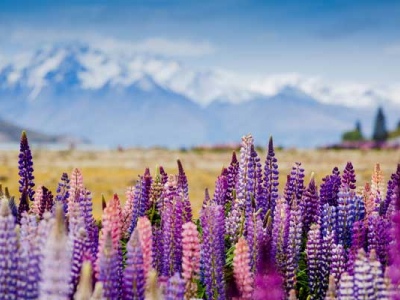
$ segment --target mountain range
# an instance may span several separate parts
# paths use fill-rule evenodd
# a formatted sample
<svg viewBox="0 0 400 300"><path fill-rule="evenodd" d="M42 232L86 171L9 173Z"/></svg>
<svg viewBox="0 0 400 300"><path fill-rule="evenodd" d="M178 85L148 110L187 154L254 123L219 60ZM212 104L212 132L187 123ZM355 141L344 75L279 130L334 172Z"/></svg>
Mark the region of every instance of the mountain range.
<svg viewBox="0 0 400 300"><path fill-rule="evenodd" d="M293 84L282 84L274 94L267 94L250 88L227 72L213 69L195 70L171 59L147 55L112 54L83 45L69 45L47 47L14 58L0 66L0 102L2 109L0 116L5 122L51 135L67 135L89 140L96 145L187 147L197 145L238 142L243 134L252 133L258 143L265 144L271 134L278 145L287 146L309 147L337 142L344 131L352 129L356 120L360 120L369 133L377 105L359 106L327 103ZM379 98L376 103L384 104L388 117L395 121L400 112L400 107L392 102Z"/></svg>

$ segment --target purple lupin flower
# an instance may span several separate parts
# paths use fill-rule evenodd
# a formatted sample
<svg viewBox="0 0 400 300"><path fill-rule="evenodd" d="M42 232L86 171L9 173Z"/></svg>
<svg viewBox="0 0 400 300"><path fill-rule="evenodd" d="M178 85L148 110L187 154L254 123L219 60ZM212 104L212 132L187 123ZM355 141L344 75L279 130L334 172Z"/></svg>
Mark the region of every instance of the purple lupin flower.
<svg viewBox="0 0 400 300"><path fill-rule="evenodd" d="M378 212L374 212L367 218L368 230L367 236L368 246L368 252L371 252L372 249L374 249L379 260L382 265L386 265L388 259L388 255L390 240L389 232L390 224L387 220L378 215Z"/></svg>
<svg viewBox="0 0 400 300"><path fill-rule="evenodd" d="M184 211L183 209L184 219L184 223L192 221L192 211L191 204L189 198L189 191L187 178L181 162L178 158L177 162L178 166L178 188L181 192L184 205Z"/></svg>
<svg viewBox="0 0 400 300"><path fill-rule="evenodd" d="M81 210L81 214L83 218L87 235L87 240L86 238L87 243L86 248L90 250L93 259L92 263L93 265L97 256L99 237L99 230L96 224L96 221L93 215L92 208L93 203L92 198L90 191L84 188L80 191L79 200L79 205Z"/></svg>
<svg viewBox="0 0 400 300"><path fill-rule="evenodd" d="M145 286L146 282L144 268L143 256L142 249L139 237L138 229L136 228L130 238L127 245L127 256L126 267L124 271L123 284L123 299L129 300L138 299L144 299L145 295Z"/></svg>
<svg viewBox="0 0 400 300"><path fill-rule="evenodd" d="M149 207L150 199L150 194L152 179L148 168L146 168L144 175L140 177L135 186L134 203L133 207L134 209L133 213L132 222L129 228L129 234L131 234L136 227L137 222L138 218L144 216Z"/></svg>
<svg viewBox="0 0 400 300"><path fill-rule="evenodd" d="M249 181L249 188L252 188L250 196L251 195L255 202L255 210L260 212L263 219L268 209L268 205L266 197L264 192L263 185L262 166L260 162L260 159L255 149L254 145L251 145L251 161L248 167L249 175L249 179L251 178L251 182ZM252 167L249 167L251 163Z"/></svg>
<svg viewBox="0 0 400 300"><path fill-rule="evenodd" d="M63 206L64 212L66 215L68 212L68 202L70 185L69 183L70 181L68 177L67 173L63 173L61 177L60 181L58 184L57 191L56 189L57 194L55 198L56 202L61 202Z"/></svg>
<svg viewBox="0 0 400 300"><path fill-rule="evenodd" d="M235 151L234 153L233 151L231 161L229 166L227 169L227 175L226 175L228 183L227 192L227 202L232 204L233 200L236 198L234 194L234 191L236 194L236 187L238 178L239 168L239 163L237 159Z"/></svg>
<svg viewBox="0 0 400 300"><path fill-rule="evenodd" d="M351 242L351 246L348 252L347 271L350 275L354 274L354 263L357 257L358 250L362 248L363 249L367 249L366 244L367 240L366 236L367 232L365 227L365 223L362 219L353 223L352 235Z"/></svg>
<svg viewBox="0 0 400 300"><path fill-rule="evenodd" d="M236 190L237 198L239 202L240 207L245 207L247 201L252 198L246 196L252 191L254 191L254 181L252 180L249 181L249 174L254 178L254 173L255 169L251 158L252 158L251 148L253 144L253 137L250 135L246 136L242 137L242 143L240 151L240 158L238 178Z"/></svg>
<svg viewBox="0 0 400 300"><path fill-rule="evenodd" d="M219 175L215 184L215 190L213 198L213 203L223 206L225 209L225 206L227 201L228 181L227 177L224 175Z"/></svg>
<svg viewBox="0 0 400 300"><path fill-rule="evenodd" d="M344 169L341 181L341 185L344 189L349 190L353 190L353 192L356 188L356 177L355 172L353 166L351 162L347 162L345 169Z"/></svg>
<svg viewBox="0 0 400 300"><path fill-rule="evenodd" d="M69 297L72 297L75 293L80 276L82 264L83 264L84 255L86 248L87 240L87 235L86 231L84 227L80 227L79 231L76 234L73 238L72 243L71 267L71 271L69 283L70 289Z"/></svg>
<svg viewBox="0 0 400 300"><path fill-rule="evenodd" d="M98 267L99 271L98 276L98 281L102 282L103 290L103 297L107 299L117 299L120 295L120 290L118 286L120 281L119 266L119 259L118 250L113 248L113 243L110 231L108 231L105 233L105 239L104 243L99 252L98 263Z"/></svg>
<svg viewBox="0 0 400 300"><path fill-rule="evenodd" d="M354 193L350 192L342 191L338 194L337 207L337 226L336 230L338 241L346 248L350 247L351 239L351 233L352 229L356 216L356 207L354 203Z"/></svg>
<svg viewBox="0 0 400 300"><path fill-rule="evenodd" d="M322 244L319 225L317 224L312 224L308 234L306 249L305 251L307 256L307 267L308 281L311 299L318 299L319 295L319 289L318 274L320 265L321 245Z"/></svg>
<svg viewBox="0 0 400 300"><path fill-rule="evenodd" d="M339 287L337 292L338 300L351 300L355 299L354 286L354 277L346 272L344 272L340 278Z"/></svg>
<svg viewBox="0 0 400 300"><path fill-rule="evenodd" d="M11 213L9 206L8 201L5 197L1 197L0 202L0 255L1 259L0 270L0 299L16 299L17 293L18 267L18 240L16 232L16 226L14 217Z"/></svg>
<svg viewBox="0 0 400 300"><path fill-rule="evenodd" d="M346 262L345 251L342 245L333 243L332 248L331 255L330 274L334 279L337 289L342 273L345 271L346 267Z"/></svg>
<svg viewBox="0 0 400 300"><path fill-rule="evenodd" d="M47 211L51 212L53 209L54 202L52 193L46 187L42 186L42 194L39 205L39 218L42 218L44 213Z"/></svg>
<svg viewBox="0 0 400 300"><path fill-rule="evenodd" d="M70 289L69 284L71 255L67 248L68 241L65 229L63 213L63 208L60 206L56 206L56 213L55 222L48 237L43 250L43 258L41 264L41 279L39 285L39 300L54 299L69 299L69 291Z"/></svg>
<svg viewBox="0 0 400 300"><path fill-rule="evenodd" d="M335 206L331 206L327 203L321 207L321 213L320 211L321 221L321 231L323 236L326 236L329 232L333 232L336 233L337 231L337 210Z"/></svg>
<svg viewBox="0 0 400 300"><path fill-rule="evenodd" d="M153 252L152 250L153 256L153 260L152 258L153 264L153 268L157 270L157 272L161 274L162 273L163 265L163 236L161 228L159 228L155 226L152 227L153 235L152 233L153 241Z"/></svg>
<svg viewBox="0 0 400 300"><path fill-rule="evenodd" d="M263 186L265 194L267 204L267 208L271 210L271 215L273 217L276 204L278 199L279 173L277 161L274 150L273 140L271 136L269 140L267 154L264 167L264 171ZM262 219L265 217L266 211L264 211L263 214Z"/></svg>
<svg viewBox="0 0 400 300"><path fill-rule="evenodd" d="M309 184L307 188L303 194L303 196L302 200L304 208L303 215L304 231L307 233L312 223L317 223L319 219L319 213L320 209L319 204L319 198L317 189L314 178L314 177L313 173Z"/></svg>
<svg viewBox="0 0 400 300"><path fill-rule="evenodd" d="M263 224L259 216L256 212L251 214L247 215L245 222L246 229L245 232L246 241L247 241L249 249L250 269L254 273L258 264L259 255L260 247L263 241L264 236L263 229Z"/></svg>
<svg viewBox="0 0 400 300"><path fill-rule="evenodd" d="M290 211L289 222L289 229L287 243L286 255L285 280L285 284L288 292L295 287L296 281L296 277L295 273L298 265L300 251L301 247L303 226L302 221L302 217L300 207L297 203L297 199L294 197Z"/></svg>
<svg viewBox="0 0 400 300"><path fill-rule="evenodd" d="M287 179L288 179L285 188L284 196L289 205L292 206L293 202L297 202L296 206L297 204L298 206L301 202L302 195L304 191L304 170L305 169L301 168L301 163L297 162L292 166L292 169L290 173L290 174Z"/></svg>
<svg viewBox="0 0 400 300"><path fill-rule="evenodd" d="M287 202L284 198L280 198L277 202L273 220L272 231L272 242L271 255L275 260L277 267L283 274L286 261L286 256L287 236L289 228L288 227L289 223L288 223L290 212Z"/></svg>
<svg viewBox="0 0 400 300"><path fill-rule="evenodd" d="M21 194L20 199L20 203L18 209L18 221L20 220L21 216L24 211L29 211L29 200L33 201L34 193L33 187L34 187L33 165L32 156L28 141L27 136L25 131L23 131L21 137L20 145L19 164L19 174L20 178L19 183L19 191Z"/></svg>
<svg viewBox="0 0 400 300"><path fill-rule="evenodd" d="M374 293L373 286L373 275L371 272L371 267L365 253L364 249L359 249L358 253L357 258L354 265L354 299L371 299Z"/></svg>
<svg viewBox="0 0 400 300"><path fill-rule="evenodd" d="M185 289L185 282L183 278L182 279L179 273L175 273L174 276L170 277L167 283L165 296L164 300L182 300L184 299Z"/></svg>
<svg viewBox="0 0 400 300"><path fill-rule="evenodd" d="M161 181L162 185L165 185L167 183L168 179L168 174L167 174L162 166L159 167L159 172L161 176Z"/></svg>
<svg viewBox="0 0 400 300"><path fill-rule="evenodd" d="M341 180L340 173L337 167L336 167L332 170L332 174L327 176L321 180L324 182L321 184L320 191L320 198L321 206L325 205L327 203L332 206L337 206L338 196L339 191L341 184Z"/></svg>
<svg viewBox="0 0 400 300"><path fill-rule="evenodd" d="M183 208L184 210L184 204L181 196L177 194L176 185L177 183L169 180L167 184L171 185L168 193L165 193L164 206L161 217L161 228L163 237L162 241L163 245L162 275L169 277L173 275L176 272L180 272L182 267L181 263L182 257L182 229L184 217Z"/></svg>
<svg viewBox="0 0 400 300"><path fill-rule="evenodd" d="M388 295L388 291L384 281L384 275L382 270L382 266L378 259L377 258L375 250L374 249L370 251L369 259L369 263L372 276L373 280L372 278L373 291L372 296L368 299L374 300L389 299Z"/></svg>
<svg viewBox="0 0 400 300"><path fill-rule="evenodd" d="M37 220L35 215L30 215L26 212L24 212L21 219L20 236L19 258L18 265L18 278L17 299L28 299L33 300L38 298L38 274L40 274L39 259L40 261L40 252L39 245L37 242L37 233L38 227Z"/></svg>
<svg viewBox="0 0 400 300"><path fill-rule="evenodd" d="M392 216L394 212L396 209L396 204L398 201L400 197L400 164L398 164L397 167L396 172L391 175L391 179L388 181L387 188L387 192L385 200L382 206L381 214L385 214L388 217Z"/></svg>
<svg viewBox="0 0 400 300"><path fill-rule="evenodd" d="M200 219L203 230L203 242L201 245L201 268L206 289L206 293L207 299L225 299L226 291L225 292L224 269L225 260L224 243L224 214L223 207L218 205L212 205L202 210Z"/></svg>

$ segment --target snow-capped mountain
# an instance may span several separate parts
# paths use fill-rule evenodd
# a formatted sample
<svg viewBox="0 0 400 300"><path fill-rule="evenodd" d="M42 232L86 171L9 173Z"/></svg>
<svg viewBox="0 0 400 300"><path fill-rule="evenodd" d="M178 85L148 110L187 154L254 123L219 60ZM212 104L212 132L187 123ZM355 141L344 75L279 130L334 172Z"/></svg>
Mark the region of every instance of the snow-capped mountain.
<svg viewBox="0 0 400 300"><path fill-rule="evenodd" d="M3 108L2 117L19 125L41 130L51 134L69 134L88 138L96 144L109 145L150 146L157 145L175 147L209 143L238 141L243 134L252 132L258 141L266 141L271 134L275 136L278 143L283 145L310 146L337 141L344 130L351 129L356 119L360 119L367 128L372 121L375 101L385 101L394 108L389 111L393 116L399 112L395 98L386 99L382 90L367 93L362 88L350 90L355 96L357 92L373 102L368 105L351 105L347 107L340 101L329 101L329 96L344 94L343 90L338 91L317 84L315 80L305 81L296 77L278 77L251 82L246 81L239 76L222 70L195 70L169 59L147 55L112 54L78 44L44 48L35 52L15 56L0 68L0 102Z"/></svg>

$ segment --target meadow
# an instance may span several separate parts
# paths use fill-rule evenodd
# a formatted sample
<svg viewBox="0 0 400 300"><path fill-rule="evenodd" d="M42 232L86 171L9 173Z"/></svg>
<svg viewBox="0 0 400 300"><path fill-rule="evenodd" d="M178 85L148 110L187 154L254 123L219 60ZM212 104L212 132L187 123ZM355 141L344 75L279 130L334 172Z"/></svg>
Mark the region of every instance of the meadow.
<svg viewBox="0 0 400 300"><path fill-rule="evenodd" d="M125 202L125 192L128 187L134 186L138 176L143 174L146 167L150 168L150 172L154 174L157 165L163 166L168 174L177 174L177 159L181 160L188 178L190 199L195 217L198 217L199 210L203 201L206 187L212 196L217 176L221 173L222 168L229 166L233 150L239 155L239 148L180 150L172 150L153 148L149 149L103 150L94 151L72 150L65 150L59 151L33 147L32 152L34 163L35 188L42 185L51 190L54 194L61 176L65 171L69 176L74 168L79 168L83 174L85 185L93 194L93 211L96 218L101 216L101 201L102 195L109 201L115 192L120 196L121 201ZM294 162L301 162L306 171L306 184L312 172L316 173L314 178L319 186L323 177L330 173L335 166L342 170L348 161L352 162L356 173L358 186L370 181L374 165L379 162L383 173L388 176L394 172L394 168L400 160L400 150L374 150L370 151L356 150L323 150L309 149L305 150L287 149L277 149L276 154L280 170L279 179L281 191ZM11 195L18 195L18 151L10 151L0 150L0 183L9 188ZM265 149L261 148L257 150L262 162L265 158L266 154Z"/></svg>

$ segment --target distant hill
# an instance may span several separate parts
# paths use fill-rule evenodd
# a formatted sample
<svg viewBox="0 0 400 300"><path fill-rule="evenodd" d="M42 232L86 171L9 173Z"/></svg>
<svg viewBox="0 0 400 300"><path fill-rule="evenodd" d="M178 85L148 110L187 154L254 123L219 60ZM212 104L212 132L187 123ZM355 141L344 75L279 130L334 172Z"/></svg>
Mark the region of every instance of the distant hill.
<svg viewBox="0 0 400 300"><path fill-rule="evenodd" d="M3 119L0 118L0 143L19 143L20 141L21 134L23 130L27 131L28 136L30 143L39 144L59 144L82 143L87 143L88 141L80 139L74 138L72 136L50 135L46 134L36 131L23 128Z"/></svg>

